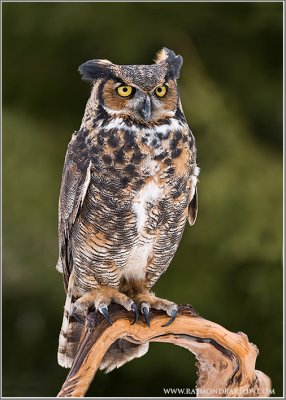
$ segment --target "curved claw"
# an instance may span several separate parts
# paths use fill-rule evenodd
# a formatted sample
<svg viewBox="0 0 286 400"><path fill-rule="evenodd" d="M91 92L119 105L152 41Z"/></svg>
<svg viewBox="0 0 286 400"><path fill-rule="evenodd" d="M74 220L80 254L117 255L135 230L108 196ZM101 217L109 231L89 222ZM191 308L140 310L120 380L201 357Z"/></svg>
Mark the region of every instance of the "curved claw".
<svg viewBox="0 0 286 400"><path fill-rule="evenodd" d="M108 308L106 307L102 307L98 309L100 313L104 316L105 319L111 326L113 323L109 315Z"/></svg>
<svg viewBox="0 0 286 400"><path fill-rule="evenodd" d="M178 310L176 307L173 311L172 309L171 316L171 317L169 321L161 326L162 327L166 327L170 325L175 319L177 315Z"/></svg>
<svg viewBox="0 0 286 400"><path fill-rule="evenodd" d="M83 318L78 314L77 313L77 307L74 305L72 312L72 316L76 319L75 320L81 324L84 324L85 323L85 319Z"/></svg>
<svg viewBox="0 0 286 400"><path fill-rule="evenodd" d="M134 312L134 319L132 323L130 324L132 325L137 322L139 317L139 313L137 305L134 302L131 307L131 308Z"/></svg>
<svg viewBox="0 0 286 400"><path fill-rule="evenodd" d="M145 303L144 302L141 306L141 312L143 313L144 317L145 320L149 328L150 326L149 312L149 308L147 304Z"/></svg>

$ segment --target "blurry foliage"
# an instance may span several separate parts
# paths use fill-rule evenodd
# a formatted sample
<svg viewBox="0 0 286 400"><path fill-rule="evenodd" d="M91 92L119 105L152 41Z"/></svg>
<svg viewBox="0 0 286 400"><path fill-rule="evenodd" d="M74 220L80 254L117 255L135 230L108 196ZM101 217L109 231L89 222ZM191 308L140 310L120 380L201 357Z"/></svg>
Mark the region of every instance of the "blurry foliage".
<svg viewBox="0 0 286 400"><path fill-rule="evenodd" d="M64 294L61 277L54 269L57 257L57 204L64 156L71 133L79 127L90 87L80 80L77 69L82 62L94 58L106 58L118 64L149 63L157 50L166 45L185 58L179 85L185 113L196 138L201 172L199 187L199 218L194 228L187 227L181 244L168 271L155 286L156 294L179 302L189 302L204 316L217 322L234 331L243 330L260 349L257 366L272 378L276 396L282 393L282 84L282 3L3 3L3 10L3 243L4 255L3 268L3 396L54 396L68 372L56 364L57 343L62 317ZM152 344L149 354L107 375L99 372L89 392L89 396L163 396L163 387L195 387L194 359L186 350L162 344Z"/></svg>

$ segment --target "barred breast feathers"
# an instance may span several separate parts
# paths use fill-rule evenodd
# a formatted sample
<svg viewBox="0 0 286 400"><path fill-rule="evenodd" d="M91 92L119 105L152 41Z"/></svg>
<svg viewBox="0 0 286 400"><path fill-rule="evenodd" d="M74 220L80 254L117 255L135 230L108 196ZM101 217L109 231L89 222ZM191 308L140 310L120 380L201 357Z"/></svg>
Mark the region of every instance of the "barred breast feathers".
<svg viewBox="0 0 286 400"><path fill-rule="evenodd" d="M123 276L128 279L144 279L147 267L157 239L155 230L150 229L150 220L156 226L155 220L161 212L169 214L170 210L159 210L160 204L166 197L170 197L170 203L177 207L179 221L175 222L179 237L183 228L185 215L184 206L186 200L181 200L181 194L185 199L194 197L198 171L195 161L195 144L193 136L184 118L179 119L171 117L163 119L157 124L141 124L118 115L108 116L108 118L98 118L95 112L93 116L97 123L91 123L93 118L85 119L84 129L87 134L84 140L88 146L91 159L87 170L85 182L82 191L84 200L91 180L94 185L100 184L97 190L107 193L121 201L120 196L128 195L124 201L129 197L131 202L129 211L133 213L137 236L130 247L130 252L122 271ZM83 247L82 253L88 259L104 256L95 253L95 249ZM97 211L98 224L103 217L96 206L94 211L90 210L91 215ZM132 152L141 154L135 165L132 160ZM102 204L103 198L100 194L99 204L102 209L106 209L106 204ZM126 178L126 184L122 186L123 192L117 184ZM118 161L115 154L122 152L122 158ZM110 216L116 212L111 210L107 212ZM192 193L187 193L187 186ZM118 220L118 216L114 214L114 218ZM95 198L90 204L95 204ZM90 197L95 188L89 193ZM79 259L76 264L80 264Z"/></svg>

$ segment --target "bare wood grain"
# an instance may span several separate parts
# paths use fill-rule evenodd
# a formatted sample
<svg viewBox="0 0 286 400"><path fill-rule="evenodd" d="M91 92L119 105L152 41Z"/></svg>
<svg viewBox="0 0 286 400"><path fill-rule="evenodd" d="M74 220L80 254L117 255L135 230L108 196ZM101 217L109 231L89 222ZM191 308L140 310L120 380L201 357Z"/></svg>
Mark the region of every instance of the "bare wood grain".
<svg viewBox="0 0 286 400"><path fill-rule="evenodd" d="M113 321L113 326L109 325L100 314L92 312L88 315L75 360L58 396L59 397L83 397L88 389L99 367L101 361L111 344L121 337L135 343L156 342L168 342L186 348L196 356L198 372L197 388L197 397L268 397L271 387L271 379L262 372L255 370L255 366L258 350L256 346L248 341L247 336L241 332L234 333L215 323L201 317L188 305L181 305L176 319L170 326L162 327L169 319L163 311L151 310L151 328L148 327L141 316L137 324L131 325L133 314L116 305L112 305L110 309L110 315Z"/></svg>

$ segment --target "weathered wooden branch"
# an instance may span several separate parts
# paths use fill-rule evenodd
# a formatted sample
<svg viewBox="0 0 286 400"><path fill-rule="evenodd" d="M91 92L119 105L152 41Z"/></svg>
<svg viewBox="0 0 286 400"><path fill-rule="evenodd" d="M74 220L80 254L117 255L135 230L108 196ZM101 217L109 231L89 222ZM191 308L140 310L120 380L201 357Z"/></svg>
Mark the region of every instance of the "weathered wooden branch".
<svg viewBox="0 0 286 400"><path fill-rule="evenodd" d="M196 385L196 391L197 397L268 397L271 389L271 379L260 371L255 370L255 364L258 353L257 347L248 341L247 335L240 333L234 333L215 323L201 317L188 305L180 305L177 317L173 323L166 327L161 327L170 319L164 312L155 310L151 311L151 327L149 328L141 316L137 324L131 325L133 314L116 305L112 305L110 309L110 315L113 321L112 327L104 320L101 314L92 312L88 315L75 360L58 396L59 397L83 397L88 389L96 373L101 361L110 345L118 338L124 338L134 343L159 342L168 342L185 348L192 352L197 358L198 378Z"/></svg>

